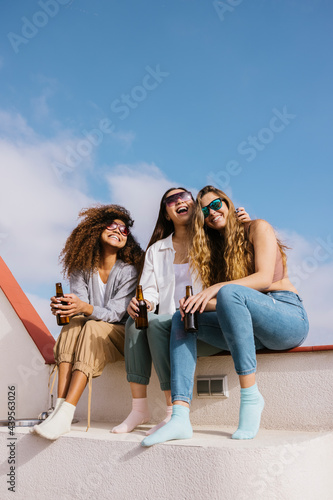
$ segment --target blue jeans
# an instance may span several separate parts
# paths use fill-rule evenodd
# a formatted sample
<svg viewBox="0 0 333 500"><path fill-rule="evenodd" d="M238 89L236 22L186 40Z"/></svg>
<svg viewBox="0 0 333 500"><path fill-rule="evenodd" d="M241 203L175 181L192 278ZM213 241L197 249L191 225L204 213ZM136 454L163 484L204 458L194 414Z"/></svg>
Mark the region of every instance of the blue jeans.
<svg viewBox="0 0 333 500"><path fill-rule="evenodd" d="M240 285L230 284L221 288L218 293L216 311L198 314L198 332L185 334L184 327L179 311L175 313L172 319L172 324L170 344L171 368L171 381L172 401L180 400L190 403L192 398L197 355L197 338L222 350L230 351L238 375L246 375L256 372L256 350L267 348L274 350L283 350L295 347L303 343L307 335L309 327L307 316L300 297L295 293L288 291L280 291L264 293Z"/></svg>
<svg viewBox="0 0 333 500"><path fill-rule="evenodd" d="M168 314L157 315L150 312L148 315L148 328L140 330L135 328L135 324L132 318L128 318L125 327L125 363L128 381L144 385L148 385L150 380L152 364L152 361L159 379L161 390L165 391L170 389L170 355L169 348L172 316ZM198 356L208 356L218 353L221 349L216 348L206 344L198 340Z"/></svg>

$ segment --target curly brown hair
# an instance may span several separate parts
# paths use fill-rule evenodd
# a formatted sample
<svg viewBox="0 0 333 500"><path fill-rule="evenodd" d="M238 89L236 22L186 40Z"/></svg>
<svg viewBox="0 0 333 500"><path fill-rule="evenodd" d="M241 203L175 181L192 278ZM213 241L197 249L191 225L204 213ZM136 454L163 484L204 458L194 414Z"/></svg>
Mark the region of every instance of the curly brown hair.
<svg viewBox="0 0 333 500"><path fill-rule="evenodd" d="M131 228L134 222L128 210L121 206L112 204L113 205L98 205L88 208L82 209L79 213L78 218L83 218L69 236L63 249L60 254L59 259L63 266L63 271L64 277L69 278L73 272L82 271L95 271L101 263L102 255L101 235L105 229L113 220L118 219L124 222L127 227ZM126 246L118 251L117 258L126 263L134 265L139 271L143 255L143 251L137 241L130 232L127 238Z"/></svg>
<svg viewBox="0 0 333 500"><path fill-rule="evenodd" d="M192 228L192 247L190 252L191 264L192 268L198 273L205 287L209 287L215 283L239 279L254 273L254 251L252 243L249 240L247 225L239 221L235 214L235 208L231 199L222 191L212 186L207 186L200 190L197 196L197 203ZM204 219L201 200L203 196L212 191L217 197L222 199L228 207L229 213L226 226L223 235L215 230L210 228L204 223ZM284 250L288 248L277 239L277 243L281 253L284 268L286 268L286 255Z"/></svg>

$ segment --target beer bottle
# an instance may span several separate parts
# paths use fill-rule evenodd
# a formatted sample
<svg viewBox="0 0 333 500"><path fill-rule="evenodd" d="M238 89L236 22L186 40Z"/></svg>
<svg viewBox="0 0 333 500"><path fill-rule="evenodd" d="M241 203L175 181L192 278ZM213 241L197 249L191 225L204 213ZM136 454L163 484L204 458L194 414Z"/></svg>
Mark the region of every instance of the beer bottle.
<svg viewBox="0 0 333 500"><path fill-rule="evenodd" d="M70 317L68 316L62 316L62 317L58 314L56 315L57 323L59 326L63 326L69 323L70 319ZM62 284L60 283L56 283L56 297L63 297L64 294L63 293ZM67 305L68 304L64 301L61 301L62 306L63 305Z"/></svg>
<svg viewBox="0 0 333 500"><path fill-rule="evenodd" d="M198 330L197 311L193 313L189 312L185 313L184 320L184 327L186 332L195 332ZM186 299L193 295L192 286L186 286Z"/></svg>
<svg viewBox="0 0 333 500"><path fill-rule="evenodd" d="M147 306L143 296L142 286L138 284L136 291L136 298L139 303L139 315L135 320L135 327L138 329L143 329L148 327Z"/></svg>

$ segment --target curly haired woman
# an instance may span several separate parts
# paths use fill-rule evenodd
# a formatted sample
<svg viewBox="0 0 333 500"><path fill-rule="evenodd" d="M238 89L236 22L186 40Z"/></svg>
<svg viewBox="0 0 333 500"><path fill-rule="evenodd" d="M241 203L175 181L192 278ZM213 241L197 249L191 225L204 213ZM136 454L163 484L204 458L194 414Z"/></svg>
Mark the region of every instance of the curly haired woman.
<svg viewBox="0 0 333 500"><path fill-rule="evenodd" d="M243 224L237 222L232 201L221 191L211 186L207 186L198 193L196 212L194 219L193 245L190 253L192 265L201 277L205 289L181 304L180 311L173 315L170 347L171 355L171 384L173 412L170 422L151 436L144 439L141 445L146 446L174 439L184 439L192 437L192 429L189 418L189 407L192 397L196 357L197 338L217 347L231 352L241 388L239 424L237 431L232 435L232 439L252 439L258 433L264 400L256 384L256 350L264 347L274 350L290 349L301 344L306 338L309 326L307 316L297 291L288 279L284 246L278 241L270 224L263 220L256 220ZM185 312L198 312L198 335L185 334L182 319Z"/></svg>
<svg viewBox="0 0 333 500"><path fill-rule="evenodd" d="M89 380L89 391L88 428L90 423L91 378L99 376L107 363L123 359L125 323L128 316L126 310L134 292L143 252L130 232L133 222L128 211L123 207L116 205L103 205L82 210L79 214L82 220L70 235L61 254L64 274L70 281L71 294L65 294L63 298L51 297L51 313L71 317L69 324L63 327L54 348L55 359L58 367L58 396L54 412L41 424L34 427L34 431L41 436L53 440L70 431L71 424L77 404ZM68 305L61 305L62 300Z"/></svg>

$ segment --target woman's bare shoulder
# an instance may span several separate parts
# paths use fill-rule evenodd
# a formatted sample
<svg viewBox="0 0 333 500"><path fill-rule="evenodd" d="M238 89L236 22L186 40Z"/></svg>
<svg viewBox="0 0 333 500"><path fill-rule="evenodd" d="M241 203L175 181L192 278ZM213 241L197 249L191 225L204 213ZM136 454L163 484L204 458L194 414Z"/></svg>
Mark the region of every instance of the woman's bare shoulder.
<svg viewBox="0 0 333 500"><path fill-rule="evenodd" d="M250 241L251 240L257 236L265 234L275 234L274 230L271 224L270 223L263 219L255 219L244 224L248 225L247 229Z"/></svg>

